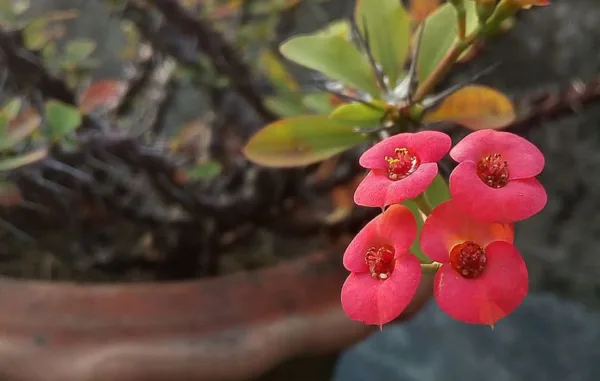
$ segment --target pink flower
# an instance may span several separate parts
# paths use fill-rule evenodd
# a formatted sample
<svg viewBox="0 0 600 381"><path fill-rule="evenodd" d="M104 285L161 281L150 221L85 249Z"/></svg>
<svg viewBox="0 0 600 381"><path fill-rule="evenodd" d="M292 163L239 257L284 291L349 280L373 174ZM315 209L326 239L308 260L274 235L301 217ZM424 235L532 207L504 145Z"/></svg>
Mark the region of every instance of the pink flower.
<svg viewBox="0 0 600 381"><path fill-rule="evenodd" d="M480 220L490 222L511 223L531 217L543 209L547 201L547 195L543 186L535 177L541 172L544 166L544 157L540 150L527 140L511 133L485 129L471 133L459 142L450 152L450 156L459 163L450 176L449 186L452 197L463 211Z"/></svg>
<svg viewBox="0 0 600 381"><path fill-rule="evenodd" d="M528 273L523 259L513 244L514 236L513 226L508 224L486 223L473 219L463 213L454 200L449 200L437 206L428 217L421 231L420 244L423 251L433 260L443 264L434 277L434 296L440 308L453 318L468 323L494 325L496 321L506 316L518 307L528 292Z"/></svg>
<svg viewBox="0 0 600 381"><path fill-rule="evenodd" d="M341 298L343 309L350 318L371 325L382 325L391 321L400 315L414 297L421 278L421 270L419 260L408 251L416 236L417 228L415 220L409 209L400 205L394 205L368 223L350 243L344 254L343 264L351 273L342 287Z"/></svg>
<svg viewBox="0 0 600 381"><path fill-rule="evenodd" d="M362 206L381 207L398 203L416 197L428 187L438 172L437 162L450 150L451 140L449 136L443 133L434 131L424 131L416 133L401 133L388 138L374 145L363 154L359 161L360 165L371 170L359 185L354 196L355 203Z"/></svg>

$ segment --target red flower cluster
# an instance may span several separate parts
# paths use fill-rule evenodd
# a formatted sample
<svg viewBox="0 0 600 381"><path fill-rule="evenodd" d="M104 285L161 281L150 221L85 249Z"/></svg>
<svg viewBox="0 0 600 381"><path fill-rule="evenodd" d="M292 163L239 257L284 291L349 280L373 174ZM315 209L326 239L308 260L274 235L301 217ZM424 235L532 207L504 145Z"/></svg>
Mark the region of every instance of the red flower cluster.
<svg viewBox="0 0 600 381"><path fill-rule="evenodd" d="M355 202L360 205L384 208L384 212L364 227L349 245L343 259L345 268L351 272L342 289L342 306L350 318L369 324L382 326L399 316L415 295L422 273L419 261L408 249L417 236L417 224L411 211L398 203L417 197L427 189L438 172L437 162L449 151L452 158L459 163L450 176L449 186L451 199L436 206L426 218L418 241L423 252L439 266L435 276L433 294L440 308L452 317L468 323L493 325L518 307L528 292L528 272L522 257L513 245L514 233L513 223L528 218L542 210L547 201L546 191L535 177L543 170L544 156L533 144L514 134L489 130L481 130L470 134L450 150L451 139L443 133L430 131L395 135L373 146L362 155L359 163L370 171L356 190Z"/></svg>

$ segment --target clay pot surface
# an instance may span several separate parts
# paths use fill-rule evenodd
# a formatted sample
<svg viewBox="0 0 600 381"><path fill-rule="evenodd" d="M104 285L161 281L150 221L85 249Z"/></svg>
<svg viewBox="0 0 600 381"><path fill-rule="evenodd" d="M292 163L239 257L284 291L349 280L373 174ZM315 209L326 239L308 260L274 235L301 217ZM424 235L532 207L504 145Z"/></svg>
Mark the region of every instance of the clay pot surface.
<svg viewBox="0 0 600 381"><path fill-rule="evenodd" d="M340 251L318 253L270 268L233 274L216 278L174 283L153 283L86 285L67 283L50 283L0 279L0 379L4 381L109 381L199 380L222 381L247 380L262 374L284 361L298 356L334 353L368 335L374 329L347 319L341 309L339 299L340 286L348 273L341 266ZM428 296L426 283L404 317L408 317L420 308Z"/></svg>

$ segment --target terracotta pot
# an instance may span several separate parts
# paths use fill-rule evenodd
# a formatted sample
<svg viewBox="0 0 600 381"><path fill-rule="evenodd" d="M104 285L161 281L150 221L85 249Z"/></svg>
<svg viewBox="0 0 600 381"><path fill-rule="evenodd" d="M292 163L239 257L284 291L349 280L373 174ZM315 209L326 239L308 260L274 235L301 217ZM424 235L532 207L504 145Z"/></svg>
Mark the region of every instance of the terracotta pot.
<svg viewBox="0 0 600 381"><path fill-rule="evenodd" d="M366 336L373 329L349 320L342 312L339 301L340 286L347 273L341 266L340 251L333 253L316 253L299 260L252 272L239 273L212 279L176 283L111 285L86 285L22 281L6 279L0 280L0 381L112 381L245 380L262 374L284 361L296 357L334 353ZM432 280L427 277L405 318L418 310L428 297L426 284Z"/></svg>

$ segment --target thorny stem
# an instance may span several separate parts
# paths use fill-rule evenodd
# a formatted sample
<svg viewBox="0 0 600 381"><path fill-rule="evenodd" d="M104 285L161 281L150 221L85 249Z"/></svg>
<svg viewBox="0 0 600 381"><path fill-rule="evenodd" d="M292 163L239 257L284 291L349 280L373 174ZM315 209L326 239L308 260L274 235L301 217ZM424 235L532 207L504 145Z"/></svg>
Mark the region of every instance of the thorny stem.
<svg viewBox="0 0 600 381"><path fill-rule="evenodd" d="M468 36L462 40L456 41L440 62L432 73L428 77L417 89L413 101L418 102L422 101L425 96L434 90L438 83L442 80L459 58L464 51L473 44L474 41L482 34L483 28L479 26Z"/></svg>
<svg viewBox="0 0 600 381"><path fill-rule="evenodd" d="M425 264L421 264L421 268L423 272L423 273L434 274L437 272L442 265L440 262L433 261L435 262Z"/></svg>

